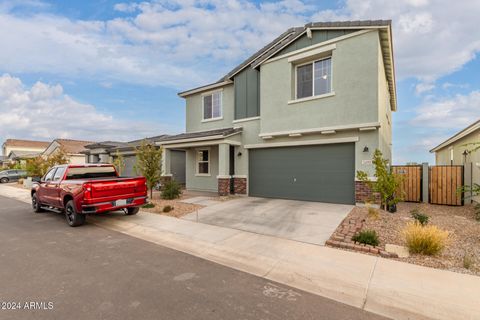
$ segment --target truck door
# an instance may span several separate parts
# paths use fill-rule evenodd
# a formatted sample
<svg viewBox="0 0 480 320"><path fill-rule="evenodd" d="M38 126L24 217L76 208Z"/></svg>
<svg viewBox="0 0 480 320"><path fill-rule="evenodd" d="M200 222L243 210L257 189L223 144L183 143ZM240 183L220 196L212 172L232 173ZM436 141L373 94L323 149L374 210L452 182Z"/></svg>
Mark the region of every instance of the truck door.
<svg viewBox="0 0 480 320"><path fill-rule="evenodd" d="M52 205L56 207L63 207L62 199L61 199L60 195L61 191L60 184L63 178L65 171L66 167L58 167L54 174L52 183L49 186L49 193L51 197L52 201Z"/></svg>
<svg viewBox="0 0 480 320"><path fill-rule="evenodd" d="M52 169L47 172L47 173L42 179L40 183L39 195L39 199L42 204L46 204L49 205L54 206L52 196L53 181L53 177L57 168L52 168Z"/></svg>

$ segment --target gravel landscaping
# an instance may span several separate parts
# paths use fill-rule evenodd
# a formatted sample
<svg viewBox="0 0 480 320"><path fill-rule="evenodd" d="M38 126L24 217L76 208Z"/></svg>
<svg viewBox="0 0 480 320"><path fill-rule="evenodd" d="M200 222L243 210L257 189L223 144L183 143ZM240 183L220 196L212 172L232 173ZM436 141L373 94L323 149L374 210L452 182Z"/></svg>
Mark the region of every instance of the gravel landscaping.
<svg viewBox="0 0 480 320"><path fill-rule="evenodd" d="M444 206L419 203L399 203L397 212L393 214L378 209L378 216L369 215L367 207L355 207L345 219L359 221L363 222L362 230L372 229L377 232L380 242L380 247L384 248L386 244L405 245L404 239L402 235L402 230L408 222L415 221L411 216L411 211L416 208L421 212L429 216L429 225L435 225L449 232L449 239L446 247L441 253L436 256L412 255L406 258L394 258L398 260L435 268L444 269L457 272L480 275L480 222L475 220L473 206ZM468 268L464 267L468 264Z"/></svg>
<svg viewBox="0 0 480 320"><path fill-rule="evenodd" d="M164 215L178 218L183 216L187 214L203 208L203 206L195 204L192 204L181 202L181 199L171 200L156 199L151 201L156 206L152 208L142 208L141 210L160 214ZM167 212L163 212L163 208L167 205L173 207L173 210Z"/></svg>

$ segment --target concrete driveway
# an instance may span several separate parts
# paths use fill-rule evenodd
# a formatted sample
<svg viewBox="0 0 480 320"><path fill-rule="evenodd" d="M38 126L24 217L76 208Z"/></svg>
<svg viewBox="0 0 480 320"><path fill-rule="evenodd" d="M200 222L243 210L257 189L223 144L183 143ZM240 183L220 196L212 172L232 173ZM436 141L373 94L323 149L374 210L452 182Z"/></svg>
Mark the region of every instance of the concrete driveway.
<svg viewBox="0 0 480 320"><path fill-rule="evenodd" d="M247 197L226 201L208 206L198 211L198 218L196 212L186 215L183 219L198 222L279 237L319 245L323 245L340 223L352 209L353 205L348 205L288 200Z"/></svg>

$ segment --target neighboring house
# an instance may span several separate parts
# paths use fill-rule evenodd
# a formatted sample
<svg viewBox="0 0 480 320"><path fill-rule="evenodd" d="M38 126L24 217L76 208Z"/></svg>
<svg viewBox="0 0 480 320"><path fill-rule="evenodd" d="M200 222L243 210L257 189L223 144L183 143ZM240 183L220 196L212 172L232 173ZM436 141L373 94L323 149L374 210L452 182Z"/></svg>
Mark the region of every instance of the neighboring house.
<svg viewBox="0 0 480 320"><path fill-rule="evenodd" d="M85 146L94 143L90 141L85 141L66 139L54 139L48 146L42 154L42 156L47 157L51 155L60 150L64 150L66 153L70 164L86 164L86 156L82 152L86 150Z"/></svg>
<svg viewBox="0 0 480 320"><path fill-rule="evenodd" d="M30 159L34 158L42 154L42 152L23 151L19 150L17 151L11 151L9 155L8 156L9 161L11 162L18 163L23 166L25 165L27 160Z"/></svg>
<svg viewBox="0 0 480 320"><path fill-rule="evenodd" d="M472 143L480 143L480 120L479 120L452 136L431 150L430 151L431 153L435 153L435 161L436 165L466 165L465 170L471 170L472 183L480 184L480 150L469 152L476 147ZM480 202L480 197L473 198L476 202Z"/></svg>
<svg viewBox="0 0 480 320"><path fill-rule="evenodd" d="M13 139L6 139L2 146L2 154L3 156L2 165L6 166L10 163L17 161L21 156L30 155L36 154L37 155L43 152L48 146L50 142L42 141L29 140Z"/></svg>
<svg viewBox="0 0 480 320"><path fill-rule="evenodd" d="M242 63L217 82L179 93L186 101L186 133L166 138L158 143L165 148L164 175L171 176L172 150L186 150L186 188L192 190L214 191L222 195L233 193L253 196L354 204L366 200L365 185L355 179L356 170L365 170L373 177L372 154L375 149L379 148L387 159L391 159L392 111L396 110L395 78L392 43L391 21L364 21L313 23L290 29Z"/></svg>
<svg viewBox="0 0 480 320"><path fill-rule="evenodd" d="M123 158L125 163L125 167L122 173L123 176L134 176L140 174L136 168L136 163L137 159L136 154L136 148L140 146L143 141L154 144L169 136L166 135L160 135L158 136L145 138L128 142L121 142L105 141L87 145L84 153L87 157L88 163L112 163L118 152ZM174 180L181 184L185 184L185 151L181 150L172 150L172 161L171 170Z"/></svg>

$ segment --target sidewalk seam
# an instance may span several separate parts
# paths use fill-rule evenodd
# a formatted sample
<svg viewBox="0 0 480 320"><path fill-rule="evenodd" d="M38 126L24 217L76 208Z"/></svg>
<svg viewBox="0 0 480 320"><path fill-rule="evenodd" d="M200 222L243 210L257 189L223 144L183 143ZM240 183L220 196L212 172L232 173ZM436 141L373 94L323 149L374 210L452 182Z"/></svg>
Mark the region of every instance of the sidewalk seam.
<svg viewBox="0 0 480 320"><path fill-rule="evenodd" d="M373 276L376 268L376 266L378 262L379 258L377 257L375 260L375 262L371 272L369 278L365 291L365 296L361 309L364 310L365 308L366 302L367 304L368 293Z"/></svg>

